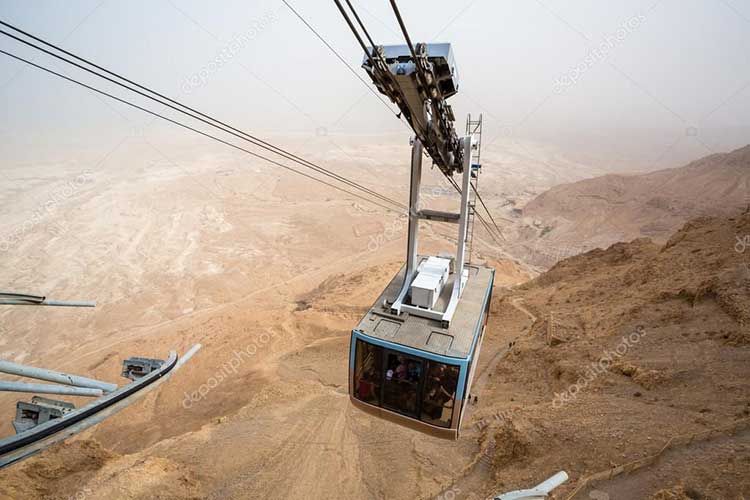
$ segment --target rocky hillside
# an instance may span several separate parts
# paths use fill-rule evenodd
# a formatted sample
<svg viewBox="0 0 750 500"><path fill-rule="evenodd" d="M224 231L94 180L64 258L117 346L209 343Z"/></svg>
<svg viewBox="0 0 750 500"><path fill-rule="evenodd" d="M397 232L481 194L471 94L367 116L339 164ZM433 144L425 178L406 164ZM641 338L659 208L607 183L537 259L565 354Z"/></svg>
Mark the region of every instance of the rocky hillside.
<svg viewBox="0 0 750 500"><path fill-rule="evenodd" d="M575 498L738 498L739 492L750 493L750 408L750 245L740 245L750 233L750 214L729 218L698 218L687 223L662 245L642 238L567 258L504 298L497 314L521 307L534 321L498 366L484 392L484 401L478 417L489 423L482 438L492 459L494 475L488 491L516 488L565 468L572 477L564 492L570 493L592 475L657 454L670 439L734 425L745 430L718 433L710 439L668 449L669 459L645 465L629 474L583 487ZM686 491L695 496L662 496L673 491Z"/></svg>

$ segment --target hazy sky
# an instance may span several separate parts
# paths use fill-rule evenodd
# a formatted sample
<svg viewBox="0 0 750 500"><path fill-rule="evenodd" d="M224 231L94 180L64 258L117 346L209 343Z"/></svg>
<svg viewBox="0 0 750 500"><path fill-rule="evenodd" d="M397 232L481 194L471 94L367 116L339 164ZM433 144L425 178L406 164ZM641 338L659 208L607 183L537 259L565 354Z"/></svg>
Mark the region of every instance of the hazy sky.
<svg viewBox="0 0 750 500"><path fill-rule="evenodd" d="M620 153L620 147L658 151L690 147L705 155L750 143L750 2L739 0L646 0L610 1L508 0L400 0L401 11L414 40L453 42L461 79L459 94L451 100L460 123L468 112L485 114L488 137L533 139L587 151ZM45 1L0 0L0 18L85 57L248 130L274 136L284 134L366 134L407 133L389 112L280 1L105 0ZM125 134L136 133L152 119L0 55L0 146L6 159L34 160L34 151L81 147L106 149ZM361 51L331 0L289 0L362 76ZM402 43L387 0L353 0L377 43ZM1 36L0 48L58 68L62 66ZM158 139L176 131L171 126L153 124L144 131ZM188 133L174 133L175 141L196 142ZM67 73L94 82L77 70L65 68Z"/></svg>

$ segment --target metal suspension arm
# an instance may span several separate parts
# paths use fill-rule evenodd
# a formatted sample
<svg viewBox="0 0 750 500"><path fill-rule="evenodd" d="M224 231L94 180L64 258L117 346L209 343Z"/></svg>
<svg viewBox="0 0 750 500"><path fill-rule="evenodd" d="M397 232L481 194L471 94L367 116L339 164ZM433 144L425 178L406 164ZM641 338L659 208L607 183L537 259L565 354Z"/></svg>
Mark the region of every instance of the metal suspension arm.
<svg viewBox="0 0 750 500"><path fill-rule="evenodd" d="M14 292L0 291L0 305L21 305L44 306L71 307L95 307L96 303L92 301L60 301L47 299L45 296L34 295Z"/></svg>
<svg viewBox="0 0 750 500"><path fill-rule="evenodd" d="M95 397L99 397L103 395L103 391L100 389L77 387L72 387L60 385L19 382L12 382L0 381L0 392L18 392L44 394L52 394L74 396Z"/></svg>
<svg viewBox="0 0 750 500"><path fill-rule="evenodd" d="M104 382L93 379L35 367L18 364L8 361L0 360L0 373L4 373L47 381L72 386L95 389L108 393L117 390L118 386L115 384Z"/></svg>

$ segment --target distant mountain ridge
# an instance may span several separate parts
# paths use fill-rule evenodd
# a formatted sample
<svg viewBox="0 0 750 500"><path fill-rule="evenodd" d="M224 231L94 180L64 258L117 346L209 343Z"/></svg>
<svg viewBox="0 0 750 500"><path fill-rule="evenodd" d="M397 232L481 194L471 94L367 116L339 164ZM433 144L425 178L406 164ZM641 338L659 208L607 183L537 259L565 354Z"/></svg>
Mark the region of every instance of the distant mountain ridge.
<svg viewBox="0 0 750 500"><path fill-rule="evenodd" d="M640 237L649 237L661 242L689 219L699 216L735 215L750 206L750 145L728 153L713 154L681 167L661 170L645 174L627 175L612 174L554 187L535 198L524 207L523 214L535 220L544 230L541 236L548 243L587 244L603 246Z"/></svg>

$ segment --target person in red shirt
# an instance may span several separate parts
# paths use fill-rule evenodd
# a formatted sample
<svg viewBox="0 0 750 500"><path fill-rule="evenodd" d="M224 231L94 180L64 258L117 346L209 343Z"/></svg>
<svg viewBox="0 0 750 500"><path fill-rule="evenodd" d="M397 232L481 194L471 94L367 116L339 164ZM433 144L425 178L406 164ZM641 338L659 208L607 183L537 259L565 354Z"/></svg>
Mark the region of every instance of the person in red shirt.
<svg viewBox="0 0 750 500"><path fill-rule="evenodd" d="M359 381L357 392L359 399L365 401L370 401L376 398L375 389L375 385L372 379L372 375L371 371L367 371Z"/></svg>

